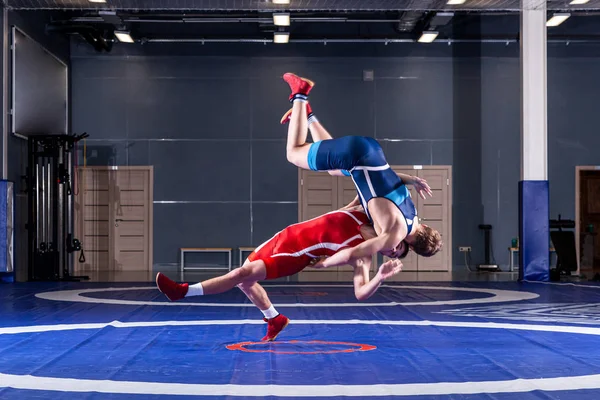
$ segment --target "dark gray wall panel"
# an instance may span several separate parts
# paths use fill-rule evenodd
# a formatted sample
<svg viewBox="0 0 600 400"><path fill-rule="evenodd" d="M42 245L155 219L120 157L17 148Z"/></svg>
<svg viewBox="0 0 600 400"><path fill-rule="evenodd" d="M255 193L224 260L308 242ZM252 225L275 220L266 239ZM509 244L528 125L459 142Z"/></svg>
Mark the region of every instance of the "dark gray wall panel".
<svg viewBox="0 0 600 400"><path fill-rule="evenodd" d="M100 78L93 78L87 79L75 77L72 80L72 115L73 131L78 132L87 132L91 139L118 139L127 137L129 84L126 79ZM79 68L75 63L73 67L78 72Z"/></svg>
<svg viewBox="0 0 600 400"><path fill-rule="evenodd" d="M393 165L431 165L431 142L417 141L381 141L382 147L384 150L388 164Z"/></svg>
<svg viewBox="0 0 600 400"><path fill-rule="evenodd" d="M353 78L340 79L336 78L325 79L317 84L311 93L311 104L314 112L317 117L333 137L348 136L374 136L375 126L375 83L370 81L363 81L360 69Z"/></svg>
<svg viewBox="0 0 600 400"><path fill-rule="evenodd" d="M520 81L513 78L520 75L520 64L518 59L500 58L483 58L481 63L482 77L481 107L482 123L481 127L482 183L483 223L492 224L492 245L496 262L505 265L510 261L507 250L513 238L518 237L518 182L520 178Z"/></svg>
<svg viewBox="0 0 600 400"><path fill-rule="evenodd" d="M580 165L600 165L600 129L600 114L597 109L600 102L600 78L597 73L600 67L600 58L562 58L550 60L548 70L549 87L548 92L548 171L550 182L550 216L556 219L560 213L563 219L575 219L575 166Z"/></svg>
<svg viewBox="0 0 600 400"><path fill-rule="evenodd" d="M172 263L177 262L180 247L227 247L246 246L250 241L250 209L249 204L180 204L154 204L154 263Z"/></svg>
<svg viewBox="0 0 600 400"><path fill-rule="evenodd" d="M286 160L286 145L284 141L259 141L252 144L252 197L253 201L297 201L298 197L298 169Z"/></svg>
<svg viewBox="0 0 600 400"><path fill-rule="evenodd" d="M239 205L216 203L215 207L247 209L247 219L228 219L228 232L244 232L240 245L258 244L297 219L297 204L276 201L297 201L297 170L285 160L285 140L288 127L279 125L280 116L291 106L288 101L289 90L280 77L286 70L308 75L317 82L311 98L317 116L336 138L345 134L374 135L380 139L390 164L453 165L453 246L472 246L472 263L483 262L483 233L477 226L483 223L493 224L492 243L497 263L508 264L507 248L517 231L518 207L517 189L520 176L520 70L517 46L466 46L428 47L425 54L399 50L395 59L375 52L369 57L305 57L303 52L290 52L294 57L239 57L159 57L138 55L122 58L123 49L108 57L81 53L73 61L74 119L76 131L88 131L110 149L117 149L110 162L155 166L155 200L194 201L239 201ZM599 116L595 110L600 90L599 58L561 58L567 50L549 46L548 85L549 128L548 153L552 217L574 218L574 166L600 164L600 135L595 134ZM156 250L164 261L174 262L184 234L172 227L171 244L156 244ZM192 245L234 246L225 233L216 240L203 225L198 225L199 239ZM364 82L361 77L364 69L374 70L375 82ZM453 259L457 270L464 264L463 255L454 250ZM182 220L178 210L169 222ZM88 140L90 147L103 144ZM397 142L383 139L412 139ZM251 238L250 217L254 220ZM166 137L177 141L160 141ZM115 139L132 139L122 143ZM155 232L162 228L158 221Z"/></svg>
<svg viewBox="0 0 600 400"><path fill-rule="evenodd" d="M429 82L425 79L385 79L377 82L375 105L377 118L376 127L376 137L381 138L439 139L452 137L452 92L450 83L450 91L442 89L434 82Z"/></svg>
<svg viewBox="0 0 600 400"><path fill-rule="evenodd" d="M459 140L455 141L449 140L442 141L432 141L431 145L432 165L453 165L453 150L454 146L459 146L461 142Z"/></svg>
<svg viewBox="0 0 600 400"><path fill-rule="evenodd" d="M237 142L187 141L150 141L149 161L154 167L155 184L154 197L156 201L250 201L250 142L246 141Z"/></svg>
<svg viewBox="0 0 600 400"><path fill-rule="evenodd" d="M287 135L287 125L280 125L280 117L292 106L289 102L289 97L290 91L288 85L278 77L274 76L269 78L250 79L250 97L242 100L247 104L249 103L251 107L251 122L248 126L251 130L251 135L253 139L280 139L285 140Z"/></svg>
<svg viewBox="0 0 600 400"><path fill-rule="evenodd" d="M153 142L145 141L127 141L127 158L128 162L127 165L139 166L144 165L150 165L150 144Z"/></svg>
<svg viewBox="0 0 600 400"><path fill-rule="evenodd" d="M109 166L128 165L128 147L126 141L104 140L106 141L90 141L92 140L86 142L85 153L83 144L78 145L78 164L83 166L85 157L85 163L89 166Z"/></svg>
<svg viewBox="0 0 600 400"><path fill-rule="evenodd" d="M129 79L129 91L128 136L132 138L174 138L249 139L249 130L251 105L250 88L249 81L244 79L199 79L178 78L174 79Z"/></svg>
<svg viewBox="0 0 600 400"><path fill-rule="evenodd" d="M298 207L296 203L288 204L275 203L267 204L258 203L253 205L253 246L257 246L270 239L275 234L286 227L290 225L298 222Z"/></svg>

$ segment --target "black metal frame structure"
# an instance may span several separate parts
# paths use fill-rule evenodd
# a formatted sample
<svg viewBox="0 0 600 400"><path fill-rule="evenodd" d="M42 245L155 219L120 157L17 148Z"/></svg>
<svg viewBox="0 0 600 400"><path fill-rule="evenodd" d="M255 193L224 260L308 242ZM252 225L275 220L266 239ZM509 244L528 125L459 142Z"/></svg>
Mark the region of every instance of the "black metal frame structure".
<svg viewBox="0 0 600 400"><path fill-rule="evenodd" d="M42 280L80 280L89 278L72 276L73 268L73 253L81 249L80 241L73 237L73 227L74 200L71 179L74 173L73 150L76 142L88 136L85 132L81 135L37 135L28 137L28 166L26 175L28 204L28 277L29 281Z"/></svg>

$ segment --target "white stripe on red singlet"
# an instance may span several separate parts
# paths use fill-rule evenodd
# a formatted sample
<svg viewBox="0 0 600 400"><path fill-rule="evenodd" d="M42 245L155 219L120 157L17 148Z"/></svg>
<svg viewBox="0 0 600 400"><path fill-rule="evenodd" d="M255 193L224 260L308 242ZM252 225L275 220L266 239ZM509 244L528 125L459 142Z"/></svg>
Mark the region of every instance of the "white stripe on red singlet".
<svg viewBox="0 0 600 400"><path fill-rule="evenodd" d="M333 243L320 243L306 248L297 252L293 253L280 253L272 255L272 257L287 256L295 257L299 257L306 254L315 258L315 256L309 253L310 251L323 248L331 250L336 252L341 248L346 246L354 240L358 239L362 239L362 235L358 234L350 238L341 244Z"/></svg>

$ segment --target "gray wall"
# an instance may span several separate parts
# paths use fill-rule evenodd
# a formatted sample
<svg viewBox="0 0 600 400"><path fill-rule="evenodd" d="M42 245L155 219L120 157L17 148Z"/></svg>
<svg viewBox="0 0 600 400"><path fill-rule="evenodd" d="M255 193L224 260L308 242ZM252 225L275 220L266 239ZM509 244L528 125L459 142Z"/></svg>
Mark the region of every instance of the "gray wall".
<svg viewBox="0 0 600 400"><path fill-rule="evenodd" d="M317 115L334 136L363 135L375 137L382 143L390 164L453 165L453 236L454 246L473 246L472 263L483 262L483 234L478 228L479 223L493 224L494 260L505 266L508 262L507 248L518 230L518 181L520 177L520 91L518 45L497 44L461 46L432 45L428 46L403 45L346 47L340 46L280 47L257 45L229 46L117 46L111 55L96 55L78 42L72 42L73 130L89 132L88 165L155 165L155 263L175 263L179 246L234 246L258 245L284 226L297 221L297 169L285 161L285 128L278 125L279 117L291 106L287 102L288 89L279 76L289 70L312 77L318 83L310 99ZM600 68L600 58L578 59L573 44L570 49L549 48L549 164L552 216L574 217L574 164L600 164L593 145L600 141L594 131L596 124L593 108L600 79L593 73ZM361 72L366 69L375 70L375 82L363 82ZM465 268L463 254L453 251L455 269Z"/></svg>
<svg viewBox="0 0 600 400"><path fill-rule="evenodd" d="M297 170L285 160L285 128L278 124L280 116L289 108L287 87L280 77L289 70L309 76L318 82L311 101L318 117L334 135L363 135L375 137L382 143L390 164L454 165L455 244L473 245L476 259L482 251L477 224L482 223L481 168L472 166L481 164L480 116L471 108L479 102L482 72L480 58L452 58L453 48L435 45L424 55L421 46L398 48L406 57L391 57L394 53L365 57L321 56L298 57L293 54L282 56L241 57L147 56L132 47L133 55L116 54L105 56L91 54L77 44L72 47L73 129L89 132L88 165L155 165L155 259L157 263L177 262L177 248L187 246L233 246L258 245L284 226L297 221ZM363 82L362 75L364 69L374 69L375 82Z"/></svg>

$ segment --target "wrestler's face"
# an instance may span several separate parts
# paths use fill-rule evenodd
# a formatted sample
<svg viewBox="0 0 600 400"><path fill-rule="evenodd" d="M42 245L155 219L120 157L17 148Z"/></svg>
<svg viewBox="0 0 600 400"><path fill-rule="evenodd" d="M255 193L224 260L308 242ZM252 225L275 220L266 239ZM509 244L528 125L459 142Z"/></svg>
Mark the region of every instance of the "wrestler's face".
<svg viewBox="0 0 600 400"><path fill-rule="evenodd" d="M382 255L393 259L398 258L404 255L405 256L407 252L407 246L408 246L403 240L400 244L393 249L389 250L382 251L380 252Z"/></svg>

